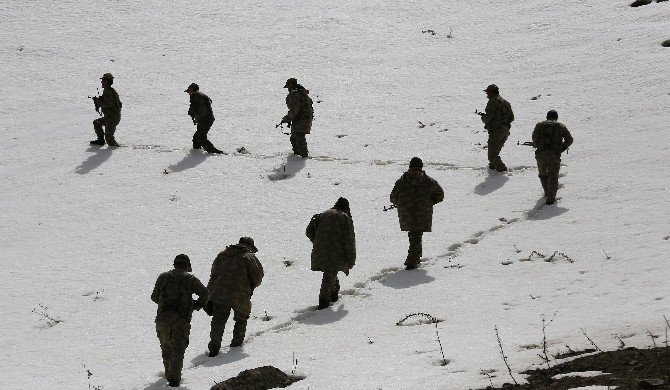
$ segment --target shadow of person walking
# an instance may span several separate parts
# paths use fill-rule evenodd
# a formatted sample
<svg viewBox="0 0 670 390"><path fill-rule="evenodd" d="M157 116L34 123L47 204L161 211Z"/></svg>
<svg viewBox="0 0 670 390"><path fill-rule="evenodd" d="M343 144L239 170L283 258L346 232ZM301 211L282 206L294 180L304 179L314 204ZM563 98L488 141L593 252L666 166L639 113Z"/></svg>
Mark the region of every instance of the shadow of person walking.
<svg viewBox="0 0 670 390"><path fill-rule="evenodd" d="M490 171L488 175L483 182L477 185L474 190L474 193L482 196L487 195L501 188L509 179L506 175L495 172Z"/></svg>
<svg viewBox="0 0 670 390"><path fill-rule="evenodd" d="M113 148L101 148L91 146L86 151L93 154L90 156L78 166L73 170L77 173L82 175L87 174L101 165L111 156Z"/></svg>
<svg viewBox="0 0 670 390"><path fill-rule="evenodd" d="M209 155L209 154L201 152L200 150L192 150L187 154L186 154L182 160L174 164L169 165L167 170L171 172L179 172L187 170L195 167L205 161Z"/></svg>

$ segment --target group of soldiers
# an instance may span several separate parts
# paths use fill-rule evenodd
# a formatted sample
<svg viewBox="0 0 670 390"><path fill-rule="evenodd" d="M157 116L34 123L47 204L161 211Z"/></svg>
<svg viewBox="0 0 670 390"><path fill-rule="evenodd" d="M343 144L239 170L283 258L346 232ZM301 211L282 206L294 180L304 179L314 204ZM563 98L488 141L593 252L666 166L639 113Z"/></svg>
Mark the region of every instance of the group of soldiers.
<svg viewBox="0 0 670 390"><path fill-rule="evenodd" d="M212 264L209 281L206 287L192 273L190 259L185 253L175 256L172 270L161 274L156 281L151 298L158 306L155 322L168 384L174 388L180 384L184 353L189 343L190 325L193 311L202 309L212 316L208 354L212 358L219 353L225 326L232 311L234 323L230 347L240 347L244 342L247 324L251 311L251 298L255 289L261 284L264 274L263 267L254 253L258 251L252 238L242 236L237 244L230 245L220 252ZM312 217L306 228L306 235L313 245L311 255L311 270L322 272L322 280L318 298L318 310L325 309L338 300L340 287L338 273L342 272L348 275L356 260L355 232L349 202L346 198L339 198L333 207ZM400 228L408 233L409 245L404 265L407 270L417 269L422 255L422 235L432 230L433 206L444 200L444 191L437 181L424 173L422 160L416 156L409 162L409 168L395 183L389 197L393 207L397 208ZM557 111L549 110L545 120L535 126L532 136L540 179L545 194L546 204L553 204L556 200L561 155L574 141L566 126L559 122ZM514 116L511 105L500 96L498 86L491 84L484 90L489 100L484 113L478 112L488 132L488 168L503 173L507 168L500 157L500 153L509 135ZM291 143L294 154L308 158L306 135L310 133L313 119L313 107L309 92L292 77L285 82L287 113L277 126L287 124L291 131ZM120 121L122 104L118 94L112 86L114 78L109 72L101 77L103 94L92 98L97 110L101 110L102 117L93 122L97 139L89 142L93 145L119 146L114 137L115 130ZM216 154L223 153L208 140L207 135L214 122L211 99L199 90L198 84L192 82L185 91L190 97L189 114L197 128L193 138L193 148ZM193 301L193 294L199 297Z"/></svg>

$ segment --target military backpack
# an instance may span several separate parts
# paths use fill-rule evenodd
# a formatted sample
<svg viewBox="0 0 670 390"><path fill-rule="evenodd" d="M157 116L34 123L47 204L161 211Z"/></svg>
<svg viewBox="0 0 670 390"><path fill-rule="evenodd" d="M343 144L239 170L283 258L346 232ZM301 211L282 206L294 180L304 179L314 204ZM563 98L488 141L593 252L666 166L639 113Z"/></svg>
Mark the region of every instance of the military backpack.
<svg viewBox="0 0 670 390"><path fill-rule="evenodd" d="M178 313L182 318L188 318L192 309L193 305L192 295L187 285L188 278L187 275L179 276L169 272L166 277L161 287L159 305L160 303L164 311L170 311Z"/></svg>

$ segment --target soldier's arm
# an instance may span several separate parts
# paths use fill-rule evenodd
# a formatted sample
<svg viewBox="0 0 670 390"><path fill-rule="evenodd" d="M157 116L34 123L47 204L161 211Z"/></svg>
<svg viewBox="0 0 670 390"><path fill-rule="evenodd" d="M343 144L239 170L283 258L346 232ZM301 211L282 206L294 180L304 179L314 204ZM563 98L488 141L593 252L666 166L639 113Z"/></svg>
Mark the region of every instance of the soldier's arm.
<svg viewBox="0 0 670 390"><path fill-rule="evenodd" d="M317 220L315 217L312 217L306 229L305 233L309 240L313 243L315 236Z"/></svg>
<svg viewBox="0 0 670 390"><path fill-rule="evenodd" d="M248 273L252 291L260 285L264 276L264 271L262 265L255 255L249 253L248 260Z"/></svg>
<svg viewBox="0 0 670 390"><path fill-rule="evenodd" d="M565 126L562 126L562 132L563 140L561 153L562 152L566 150L571 146L574 140L569 131Z"/></svg>
<svg viewBox="0 0 670 390"><path fill-rule="evenodd" d="M480 116L483 123L486 125L490 122L492 117L493 117L495 109L495 106L492 99L489 99L489 100L486 106L484 115Z"/></svg>
<svg viewBox="0 0 670 390"><path fill-rule="evenodd" d="M398 205L398 181L396 181L396 183L393 188L390 195L390 200L391 204Z"/></svg>
<svg viewBox="0 0 670 390"><path fill-rule="evenodd" d="M157 279L152 293L151 296L151 300L156 303L158 303L159 302L160 290L162 283L163 279L163 275L161 274Z"/></svg>
<svg viewBox="0 0 670 390"><path fill-rule="evenodd" d="M538 148L540 143L540 125L538 122L535 127L532 134L532 140L534 148Z"/></svg>
<svg viewBox="0 0 670 390"><path fill-rule="evenodd" d="M96 100L99 106L107 108L108 107L112 107L114 104L114 97L112 91L108 89L104 89L102 95Z"/></svg>
<svg viewBox="0 0 670 390"><path fill-rule="evenodd" d="M210 277L207 286L207 290L212 291L213 285L218 277L218 269L220 265L221 261L220 259L221 255L220 253L215 259L212 265L210 273Z"/></svg>
<svg viewBox="0 0 670 390"><path fill-rule="evenodd" d="M195 276L191 275L189 282L191 291L196 294L198 298L195 303L195 308L199 309L205 306L209 298L209 292L205 286Z"/></svg>
<svg viewBox="0 0 670 390"><path fill-rule="evenodd" d="M190 96L190 104L188 112L188 115L192 117L195 121L197 121L201 118L199 107L198 108L199 103L197 95L195 93L191 95Z"/></svg>
<svg viewBox="0 0 670 390"><path fill-rule="evenodd" d="M344 243L346 258L347 256L347 262L349 269L353 268L355 264L356 257L355 234L353 222L348 216L344 215L346 219L345 223L344 236L345 243Z"/></svg>
<svg viewBox="0 0 670 390"><path fill-rule="evenodd" d="M433 179L431 179L433 184L433 189L431 195L431 199L433 203L434 204L441 203L444 199L444 191L437 181Z"/></svg>
<svg viewBox="0 0 670 390"><path fill-rule="evenodd" d="M288 109L288 113L284 116L283 121L288 122L293 120L298 114L300 109L300 105L298 100L293 93L289 93L286 98L286 102Z"/></svg>

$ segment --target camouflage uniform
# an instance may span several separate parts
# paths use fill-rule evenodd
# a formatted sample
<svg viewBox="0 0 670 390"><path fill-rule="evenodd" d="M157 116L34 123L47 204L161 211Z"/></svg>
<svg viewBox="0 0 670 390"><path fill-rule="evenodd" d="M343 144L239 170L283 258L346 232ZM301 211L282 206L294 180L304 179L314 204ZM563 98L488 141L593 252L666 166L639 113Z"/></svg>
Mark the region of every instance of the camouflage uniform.
<svg viewBox="0 0 670 390"><path fill-rule="evenodd" d="M390 196L391 203L397 206L400 229L408 232L409 244L408 254L405 263L408 269L417 268L422 254L422 233L432 231L432 224L433 206L444 200L444 192L438 182L430 177L419 167L412 167L407 171L396 182Z"/></svg>
<svg viewBox="0 0 670 390"><path fill-rule="evenodd" d="M115 131L117 126L120 122L121 118L121 110L122 104L118 94L113 87L109 86L103 88L103 92L101 96L95 99L97 106L101 108L103 115L104 116L93 121L94 128L97 138L97 142L102 145L105 140L109 146L119 146L114 137Z"/></svg>
<svg viewBox="0 0 670 390"><path fill-rule="evenodd" d="M207 300L209 294L207 290L197 278L184 270L176 268L168 272L162 273L157 280L151 296L152 301L158 304L156 319L156 331L159 338L165 372L165 376L169 383L178 385L180 383L184 354L189 342L191 316L194 309L203 307ZM163 294L179 294L179 291L162 291L174 287L173 283L166 283L170 279L175 280L177 284L183 283L188 293L187 304L169 306L164 301ZM199 297L195 304L191 296L194 292Z"/></svg>
<svg viewBox="0 0 670 390"><path fill-rule="evenodd" d="M487 146L488 152L489 167L500 172L506 171L507 168L499 156L500 152L510 133L511 124L514 120L514 115L510 104L498 94L490 97L485 110L485 114L480 117L489 134L488 142Z"/></svg>
<svg viewBox="0 0 670 390"><path fill-rule="evenodd" d="M220 349L222 337L231 311L233 309L235 322L231 346L240 346L244 341L247 323L251 310L251 299L254 289L260 285L264 275L263 267L254 254L255 247L242 244L236 244L229 246L217 256L213 263L207 288L211 294L210 299L213 303L213 316L211 322L210 341L208 347L211 354L216 355Z"/></svg>
<svg viewBox="0 0 670 390"><path fill-rule="evenodd" d="M190 106L188 112L197 126L197 130L193 136L193 148L198 149L202 148L209 153L222 153L207 138L208 133L215 120L211 106L211 99L202 92L196 91L190 95Z"/></svg>
<svg viewBox="0 0 670 390"><path fill-rule="evenodd" d="M560 156L563 151L567 150L573 142L573 138L567 128L561 123L554 120L547 120L536 124L532 135L533 143L536 148L535 154L539 173L539 177L545 194L547 204L554 204L558 186L558 178L561 160Z"/></svg>
<svg viewBox="0 0 670 390"><path fill-rule="evenodd" d="M311 270L323 272L322 282L319 295L320 308L329 303L337 301L339 289L339 282L337 274L340 270L348 275L350 270L355 264L356 255L354 226L350 215L346 212L333 208L313 216L306 230L306 235L313 244L311 256Z"/></svg>
<svg viewBox="0 0 670 390"><path fill-rule="evenodd" d="M294 153L303 157L308 157L308 149L306 139L306 134L309 134L311 130L313 117L313 104L312 99L308 96L309 92L304 87L297 85L295 89L290 90L286 98L286 104L289 110L282 120L285 123L290 123L291 131L290 139L292 147Z"/></svg>

